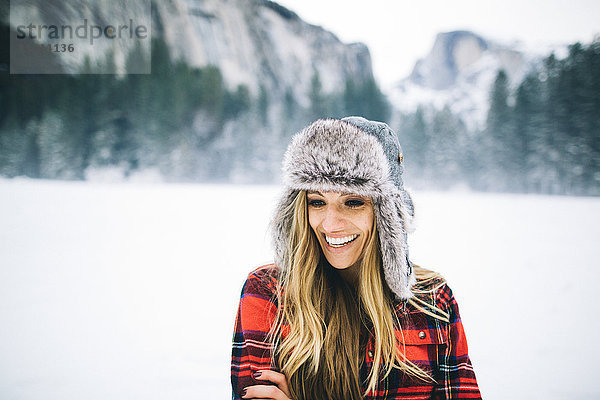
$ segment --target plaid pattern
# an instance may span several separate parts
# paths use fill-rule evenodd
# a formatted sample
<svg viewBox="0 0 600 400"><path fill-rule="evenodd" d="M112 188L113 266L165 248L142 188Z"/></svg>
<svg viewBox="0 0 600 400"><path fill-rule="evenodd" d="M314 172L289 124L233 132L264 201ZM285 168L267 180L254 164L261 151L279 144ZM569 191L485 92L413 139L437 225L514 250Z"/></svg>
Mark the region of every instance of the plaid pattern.
<svg viewBox="0 0 600 400"><path fill-rule="evenodd" d="M468 354L467 344L456 301L449 287L444 285L428 299L421 298L430 303L434 300L437 307L449 315L449 323L428 316L408 303L397 303L396 310L402 329L396 332L407 358L434 377L438 384L424 382L405 375L394 368L387 378L381 380L376 389L365 396L365 400L386 399L481 399L475 375ZM275 319L277 305L274 299L277 282L277 266L267 265L252 271L244 285L235 324L232 352L231 377L234 399L239 399L242 389L248 386L259 384L251 375L258 370L272 369L271 346L266 337ZM361 377L364 382L372 366L372 351L374 347L374 340L371 336L367 343L365 358L361 371Z"/></svg>

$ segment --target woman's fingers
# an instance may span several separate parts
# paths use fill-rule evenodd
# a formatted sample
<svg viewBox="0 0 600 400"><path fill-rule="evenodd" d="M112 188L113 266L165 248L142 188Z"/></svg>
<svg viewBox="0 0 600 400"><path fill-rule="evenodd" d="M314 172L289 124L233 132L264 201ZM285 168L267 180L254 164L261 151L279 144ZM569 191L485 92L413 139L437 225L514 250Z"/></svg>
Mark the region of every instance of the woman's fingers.
<svg viewBox="0 0 600 400"><path fill-rule="evenodd" d="M242 393L242 399L254 399L277 400L289 400L289 397L280 389L276 386L270 385L256 385L252 386L246 387Z"/></svg>
<svg viewBox="0 0 600 400"><path fill-rule="evenodd" d="M254 378L259 381L266 381L274 383L288 398L291 397L290 394L285 375L275 371L269 370L262 370L264 371L259 371L254 374Z"/></svg>
<svg viewBox="0 0 600 400"><path fill-rule="evenodd" d="M252 377L259 382L264 381L266 385L256 385L247 387L242 397L245 399L252 399L256 398L261 399L288 400L291 398L285 375L275 371L265 370L256 372Z"/></svg>

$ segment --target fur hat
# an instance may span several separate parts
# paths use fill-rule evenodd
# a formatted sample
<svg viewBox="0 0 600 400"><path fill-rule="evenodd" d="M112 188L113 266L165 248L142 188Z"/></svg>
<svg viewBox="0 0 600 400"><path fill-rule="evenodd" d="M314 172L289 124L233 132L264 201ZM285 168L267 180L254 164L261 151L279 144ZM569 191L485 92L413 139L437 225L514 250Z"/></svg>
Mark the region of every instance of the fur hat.
<svg viewBox="0 0 600 400"><path fill-rule="evenodd" d="M414 272L408 256L407 233L410 229L414 213L411 197L403 187L402 174L402 152L397 136L386 123L368 121L361 117L348 117L343 119L320 119L308 126L294 136L285 154L283 164L285 191L278 204L272 225L275 253L275 262L282 268L288 268L289 255L286 244L291 230L292 218L290 206L299 190L348 192L372 198L379 239L385 279L389 287L400 301L412 297L411 287L415 284Z"/></svg>

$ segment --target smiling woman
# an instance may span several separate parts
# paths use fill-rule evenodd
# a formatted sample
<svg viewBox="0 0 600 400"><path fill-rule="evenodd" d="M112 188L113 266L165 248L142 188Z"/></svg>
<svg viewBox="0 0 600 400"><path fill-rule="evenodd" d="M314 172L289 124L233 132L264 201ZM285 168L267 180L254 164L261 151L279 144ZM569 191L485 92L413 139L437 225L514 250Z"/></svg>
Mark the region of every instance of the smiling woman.
<svg viewBox="0 0 600 400"><path fill-rule="evenodd" d="M402 185L402 153L396 134L385 124L354 116L340 120L318 120L295 136L286 153L284 163L286 189L278 205L272 223L276 264L261 267L250 274L243 288L234 333L231 372L234 399L377 399L481 398L469 356L457 305L452 293L440 275L411 264L406 239L413 215L412 199Z"/></svg>
<svg viewBox="0 0 600 400"><path fill-rule="evenodd" d="M358 277L359 262L364 252L365 246L370 238L374 220L372 201L368 198L352 194L344 194L333 192L328 192L308 191L308 215L309 223L318 240L325 257L331 266L339 270L343 277L355 281Z"/></svg>

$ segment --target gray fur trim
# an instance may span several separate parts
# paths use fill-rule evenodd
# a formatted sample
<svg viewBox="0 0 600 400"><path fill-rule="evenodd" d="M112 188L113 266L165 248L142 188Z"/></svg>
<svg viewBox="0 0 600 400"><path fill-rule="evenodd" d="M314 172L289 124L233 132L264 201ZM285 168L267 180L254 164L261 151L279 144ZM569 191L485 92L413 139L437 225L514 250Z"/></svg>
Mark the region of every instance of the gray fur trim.
<svg viewBox="0 0 600 400"><path fill-rule="evenodd" d="M411 198L404 188L401 177L402 169L397 152L401 150L396 136L386 124L373 122L361 118L353 117L347 120L318 120L295 135L285 154L283 163L285 190L277 206L271 226L275 251L275 261L282 269L287 270L290 256L287 249L293 216L293 211L290 207L299 190L350 192L369 197L373 200L385 280L398 299L404 300L413 296L411 289L416 280L408 255L407 232L411 227L414 211ZM382 141L388 144L386 153ZM383 135L383 140L376 134Z"/></svg>
<svg viewBox="0 0 600 400"><path fill-rule="evenodd" d="M277 203L274 215L270 225L275 253L275 264L285 271L289 271L290 266L289 261L290 254L289 254L287 245L292 227L293 217L293 210L291 209L291 205L297 195L298 190L286 188L282 194L278 203Z"/></svg>

